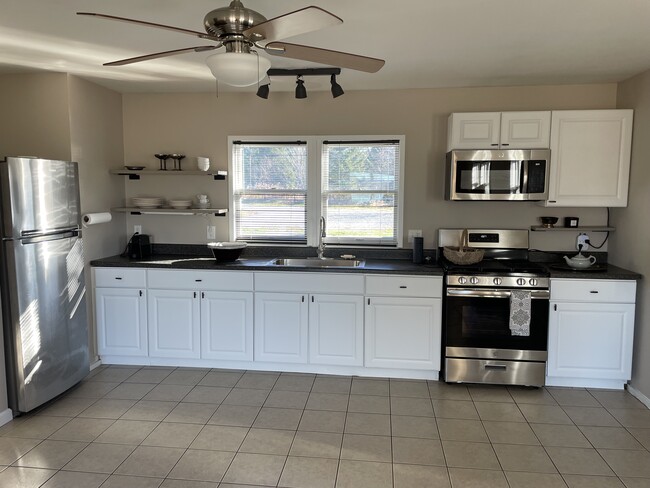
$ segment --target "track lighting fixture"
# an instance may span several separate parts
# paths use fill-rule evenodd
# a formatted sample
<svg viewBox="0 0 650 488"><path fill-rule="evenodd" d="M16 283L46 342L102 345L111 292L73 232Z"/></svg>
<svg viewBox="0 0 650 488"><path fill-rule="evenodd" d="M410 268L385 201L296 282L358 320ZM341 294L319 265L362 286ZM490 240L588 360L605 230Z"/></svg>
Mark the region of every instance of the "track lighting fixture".
<svg viewBox="0 0 650 488"><path fill-rule="evenodd" d="M269 77L289 76L296 77L295 99L303 99L307 98L307 93L303 78L305 76L330 76L332 98L336 98L344 94L342 87L337 82L335 77L341 73L341 68L307 68L303 69L269 69L266 74ZM266 77L263 81L268 82L258 86L257 96L264 99L268 99L270 90L270 80Z"/></svg>
<svg viewBox="0 0 650 488"><path fill-rule="evenodd" d="M306 90L304 86L304 82L302 78L302 75L298 75L297 77L295 93L295 98L298 99L303 99L307 98L307 94Z"/></svg>
<svg viewBox="0 0 650 488"><path fill-rule="evenodd" d="M331 91L333 98L336 98L344 94L344 92L342 88L336 81L336 74L332 74L330 79L331 87Z"/></svg>

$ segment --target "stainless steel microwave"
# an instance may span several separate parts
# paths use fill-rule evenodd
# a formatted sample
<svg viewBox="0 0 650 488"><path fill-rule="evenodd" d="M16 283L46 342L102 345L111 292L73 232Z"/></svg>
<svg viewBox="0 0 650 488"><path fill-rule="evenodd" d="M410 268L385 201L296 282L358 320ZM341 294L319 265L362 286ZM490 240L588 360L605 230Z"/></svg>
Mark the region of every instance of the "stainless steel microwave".
<svg viewBox="0 0 650 488"><path fill-rule="evenodd" d="M550 150L458 150L447 153L446 164L446 186L445 199L450 200L466 200L525 201L546 200L548 192L547 186L550 156Z"/></svg>

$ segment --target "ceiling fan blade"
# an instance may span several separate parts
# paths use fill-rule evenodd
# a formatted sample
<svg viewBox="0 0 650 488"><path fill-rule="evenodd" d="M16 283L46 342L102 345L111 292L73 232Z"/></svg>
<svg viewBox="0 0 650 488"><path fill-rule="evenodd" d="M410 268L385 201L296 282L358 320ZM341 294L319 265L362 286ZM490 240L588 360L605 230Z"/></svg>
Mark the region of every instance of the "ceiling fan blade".
<svg viewBox="0 0 650 488"><path fill-rule="evenodd" d="M257 37L258 40L265 39L271 40L282 39L344 23L342 19L321 8L313 6L304 8L279 16L256 25L244 31L243 34L248 37Z"/></svg>
<svg viewBox="0 0 650 488"><path fill-rule="evenodd" d="M221 46L217 45L215 46L201 46L193 47L161 52L129 58L107 63L104 63L104 66L120 66L139 62L159 58L171 56L188 52L200 52L212 50Z"/></svg>
<svg viewBox="0 0 650 488"><path fill-rule="evenodd" d="M376 72L384 66L385 60L342 52L307 46L282 42L271 42L265 45L266 52L272 55L307 61L372 73Z"/></svg>
<svg viewBox="0 0 650 488"><path fill-rule="evenodd" d="M98 13L86 12L77 12L78 15L98 17L104 19L125 22L173 31L192 35L200 38L218 41L220 39L207 33L161 24L121 17Z"/></svg>

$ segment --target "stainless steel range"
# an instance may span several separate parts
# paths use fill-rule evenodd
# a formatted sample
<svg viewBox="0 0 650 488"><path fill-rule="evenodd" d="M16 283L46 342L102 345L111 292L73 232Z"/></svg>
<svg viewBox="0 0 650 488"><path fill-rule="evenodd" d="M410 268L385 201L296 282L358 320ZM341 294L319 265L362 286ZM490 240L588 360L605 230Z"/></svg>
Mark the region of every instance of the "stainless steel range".
<svg viewBox="0 0 650 488"><path fill-rule="evenodd" d="M444 381L535 386L543 386L545 377L549 307L549 275L544 267L528 260L528 230L502 230L468 229L469 247L485 249L483 261L473 265L455 265L441 256L443 246L458 246L462 229L439 229L440 262L445 271L443 345Z"/></svg>

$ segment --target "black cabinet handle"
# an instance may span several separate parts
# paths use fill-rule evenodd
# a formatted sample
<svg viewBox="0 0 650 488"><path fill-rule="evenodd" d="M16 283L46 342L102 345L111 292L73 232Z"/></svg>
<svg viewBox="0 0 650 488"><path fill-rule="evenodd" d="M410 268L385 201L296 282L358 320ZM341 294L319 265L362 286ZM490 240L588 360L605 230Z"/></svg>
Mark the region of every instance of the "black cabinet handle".
<svg viewBox="0 0 650 488"><path fill-rule="evenodd" d="M122 280L122 277L115 277L116 280Z"/></svg>
<svg viewBox="0 0 650 488"><path fill-rule="evenodd" d="M596 290L591 290L590 293L593 294L597 294L600 292Z"/></svg>
<svg viewBox="0 0 650 488"><path fill-rule="evenodd" d="M557 304L554 304L554 311L557 311Z"/></svg>
<svg viewBox="0 0 650 488"><path fill-rule="evenodd" d="M205 293L203 292L202 291L201 296L204 300L205 296Z"/></svg>
<svg viewBox="0 0 650 488"><path fill-rule="evenodd" d="M312 303L314 303L314 296L312 296L311 299Z"/></svg>
<svg viewBox="0 0 650 488"><path fill-rule="evenodd" d="M305 299L304 294L302 297L302 301L304 304Z"/></svg>
<svg viewBox="0 0 650 488"><path fill-rule="evenodd" d="M193 294L194 298L197 298L197 292L194 292Z"/></svg>
<svg viewBox="0 0 650 488"><path fill-rule="evenodd" d="M370 305L370 300L368 297L367 304Z"/></svg>
<svg viewBox="0 0 650 488"><path fill-rule="evenodd" d="M142 297L143 295L143 291L141 290L139 290L139 296Z"/></svg>
<svg viewBox="0 0 650 488"><path fill-rule="evenodd" d="M195 279L195 282L202 282L202 279Z"/></svg>
<svg viewBox="0 0 650 488"><path fill-rule="evenodd" d="M500 145L505 146L509 146L509 144L507 143L503 143Z"/></svg>
<svg viewBox="0 0 650 488"><path fill-rule="evenodd" d="M407 287L406 285L402 285L398 287L401 289L406 289Z"/></svg>

